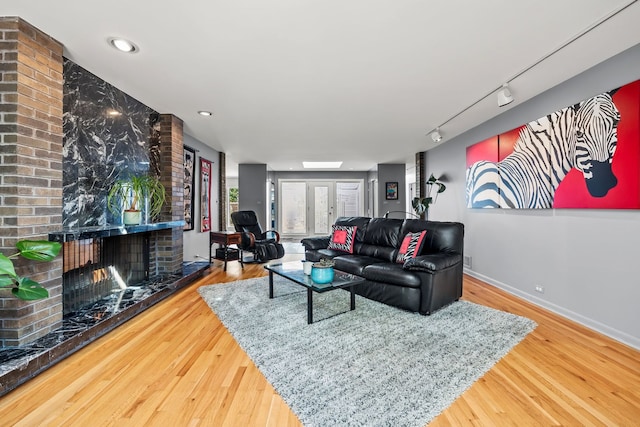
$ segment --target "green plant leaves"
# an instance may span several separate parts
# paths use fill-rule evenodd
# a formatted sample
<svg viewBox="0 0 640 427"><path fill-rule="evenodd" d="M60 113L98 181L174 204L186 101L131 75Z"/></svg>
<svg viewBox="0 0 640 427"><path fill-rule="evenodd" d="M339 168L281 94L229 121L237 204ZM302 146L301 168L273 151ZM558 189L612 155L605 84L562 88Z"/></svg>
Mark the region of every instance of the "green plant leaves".
<svg viewBox="0 0 640 427"><path fill-rule="evenodd" d="M59 253L62 245L58 242L22 240L17 243L16 246L20 252L20 255L25 258L32 260L43 261L52 261Z"/></svg>
<svg viewBox="0 0 640 427"><path fill-rule="evenodd" d="M440 181L432 174L431 174L429 178L426 182L428 184L437 185L438 187L437 193L441 193L445 191L446 189L446 185Z"/></svg>
<svg viewBox="0 0 640 427"><path fill-rule="evenodd" d="M428 206L432 203L432 199L431 197L423 198L419 198L417 197L412 200L412 206L417 215L421 215L430 207Z"/></svg>
<svg viewBox="0 0 640 427"><path fill-rule="evenodd" d="M16 247L19 252L8 257L0 253L0 288L6 288L11 287L12 294L20 299L29 301L45 298L49 296L48 291L37 282L29 278L22 278L17 275L11 259L19 255L29 260L44 261L51 261L58 255L62 247L61 242L21 240L16 243Z"/></svg>
<svg viewBox="0 0 640 427"><path fill-rule="evenodd" d="M17 279L17 276L14 268L13 263L9 258L2 254L0 254L0 276L6 275ZM0 281L0 286L4 287L5 285ZM0 277L0 280L6 280L6 278ZM9 279L10 284L12 279Z"/></svg>
<svg viewBox="0 0 640 427"><path fill-rule="evenodd" d="M19 282L17 287L12 288L12 294L18 298L24 300L28 301L41 299L45 298L49 296L48 291L44 288L37 282L31 279L27 278L22 278Z"/></svg>
<svg viewBox="0 0 640 427"><path fill-rule="evenodd" d="M112 214L118 215L124 210L141 210L141 203L147 197L149 201L149 217L154 218L160 213L166 200L166 191L164 186L157 177L146 174L141 175L132 175L128 177L117 180L111 188L107 196L107 207Z"/></svg>

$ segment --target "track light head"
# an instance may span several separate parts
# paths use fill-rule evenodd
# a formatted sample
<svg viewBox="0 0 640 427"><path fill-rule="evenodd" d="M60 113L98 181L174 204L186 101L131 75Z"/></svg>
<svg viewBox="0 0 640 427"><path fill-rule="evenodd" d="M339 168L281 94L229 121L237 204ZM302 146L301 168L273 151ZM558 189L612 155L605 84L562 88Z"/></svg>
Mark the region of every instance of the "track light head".
<svg viewBox="0 0 640 427"><path fill-rule="evenodd" d="M439 128L436 128L430 135L434 143L438 143L442 140L442 136L440 132L439 133Z"/></svg>
<svg viewBox="0 0 640 427"><path fill-rule="evenodd" d="M501 107L505 106L509 104L514 101L514 99L510 91L509 87L507 83L505 83L500 90L499 90L497 94L497 98L498 106Z"/></svg>

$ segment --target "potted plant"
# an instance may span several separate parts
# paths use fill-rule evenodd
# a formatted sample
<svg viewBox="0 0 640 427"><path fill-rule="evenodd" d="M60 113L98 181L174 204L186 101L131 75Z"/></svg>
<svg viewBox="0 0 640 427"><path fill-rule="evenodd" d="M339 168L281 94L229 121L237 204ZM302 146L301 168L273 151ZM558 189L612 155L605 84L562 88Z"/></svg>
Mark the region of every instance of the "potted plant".
<svg viewBox="0 0 640 427"><path fill-rule="evenodd" d="M111 188L107 197L107 207L113 215L118 216L123 213L123 225L136 225L141 223L143 203L149 203L146 207L149 219L152 220L159 214L166 200L166 193L163 185L158 178L147 173L140 175L134 174L116 181Z"/></svg>
<svg viewBox="0 0 640 427"><path fill-rule="evenodd" d="M417 215L421 216L427 212L430 205L436 201L438 195L446 190L445 184L431 174L429 178L426 182L427 192L427 197L422 198L418 197L414 198L412 202L412 206ZM433 197L432 194L434 187L437 187L437 191Z"/></svg>
<svg viewBox="0 0 640 427"><path fill-rule="evenodd" d="M11 288L13 295L22 300L36 300L48 297L48 291L37 282L27 277L21 277L17 275L12 260L20 256L29 260L46 261L51 261L58 255L62 246L59 242L22 240L16 243L17 253L7 256L0 253L0 288Z"/></svg>
<svg viewBox="0 0 640 427"><path fill-rule="evenodd" d="M334 268L335 263L332 259L326 258L322 258L320 261L313 263L311 271L311 278L313 282L320 284L331 283L334 277Z"/></svg>

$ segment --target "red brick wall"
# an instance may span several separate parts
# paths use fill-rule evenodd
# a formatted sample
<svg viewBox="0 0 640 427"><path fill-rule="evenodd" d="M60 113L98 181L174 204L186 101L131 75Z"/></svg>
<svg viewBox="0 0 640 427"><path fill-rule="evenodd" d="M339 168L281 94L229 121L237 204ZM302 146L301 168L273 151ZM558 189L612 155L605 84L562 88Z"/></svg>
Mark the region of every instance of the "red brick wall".
<svg viewBox="0 0 640 427"><path fill-rule="evenodd" d="M162 114L160 128L160 173L162 182L167 192L167 201L164 210L159 217L164 221L184 220L184 170L183 137L183 121L172 114ZM156 241L157 259L158 273L175 273L182 270L183 256L183 228L176 228L158 232Z"/></svg>
<svg viewBox="0 0 640 427"><path fill-rule="evenodd" d="M15 242L22 239L47 239L49 232L62 229L62 154L63 132L62 127L63 99L62 48L60 43L19 18L0 18L0 250L5 254L15 253ZM61 286L62 261L61 257L50 263L38 263L21 260L16 261L18 272L42 283L49 290L50 298L34 302L24 302L13 298L7 290L0 290L0 343L5 346L26 344L58 328L62 320Z"/></svg>

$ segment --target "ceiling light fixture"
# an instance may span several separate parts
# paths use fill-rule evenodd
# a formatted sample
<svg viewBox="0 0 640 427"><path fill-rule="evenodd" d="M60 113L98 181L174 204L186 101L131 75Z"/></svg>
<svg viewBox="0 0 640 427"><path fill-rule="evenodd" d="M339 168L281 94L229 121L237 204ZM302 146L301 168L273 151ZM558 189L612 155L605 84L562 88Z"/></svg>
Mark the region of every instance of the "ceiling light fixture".
<svg viewBox="0 0 640 427"><path fill-rule="evenodd" d="M305 168L322 169L335 169L340 168L343 162L341 161L329 162L331 161L302 161L304 169Z"/></svg>
<svg viewBox="0 0 640 427"><path fill-rule="evenodd" d="M134 53L139 51L139 48L132 42L128 40L121 38L116 37L112 37L108 39L109 44L116 49L122 52L129 53Z"/></svg>
<svg viewBox="0 0 640 427"><path fill-rule="evenodd" d="M430 135L434 143L438 143L442 140L442 136L439 130L439 128L437 128L433 131L432 131Z"/></svg>
<svg viewBox="0 0 640 427"><path fill-rule="evenodd" d="M213 114L212 112L204 110L200 110L199 112L198 110L198 114L204 116L212 116Z"/></svg>
<svg viewBox="0 0 640 427"><path fill-rule="evenodd" d="M497 98L498 106L501 107L505 106L509 104L514 101L514 99L509 88L508 83L504 83L502 87L498 92L497 94Z"/></svg>

